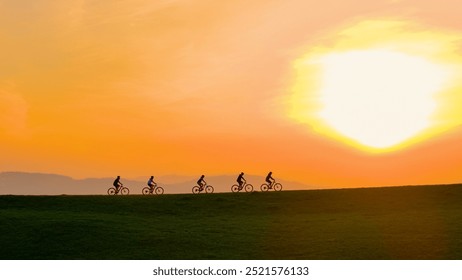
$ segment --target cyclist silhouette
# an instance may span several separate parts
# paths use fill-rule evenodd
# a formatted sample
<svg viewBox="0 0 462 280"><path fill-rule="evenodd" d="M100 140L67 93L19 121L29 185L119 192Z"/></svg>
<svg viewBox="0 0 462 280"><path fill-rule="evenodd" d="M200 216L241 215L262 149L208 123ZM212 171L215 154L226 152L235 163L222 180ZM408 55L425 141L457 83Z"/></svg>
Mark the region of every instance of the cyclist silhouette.
<svg viewBox="0 0 462 280"><path fill-rule="evenodd" d="M198 181L197 182L197 183L199 186L201 190L202 190L202 189L206 184L205 180L204 179L205 175L202 175Z"/></svg>
<svg viewBox="0 0 462 280"><path fill-rule="evenodd" d="M206 192L204 193L213 193L214 189L211 185L207 185L207 183L204 179L205 175L201 175L197 182L197 185L192 188L193 195L194 194L198 194L204 191Z"/></svg>
<svg viewBox="0 0 462 280"><path fill-rule="evenodd" d="M120 182L120 176L116 176L118 177L114 180L113 185L116 189L117 193L119 189L119 187L120 187L124 185Z"/></svg>
<svg viewBox="0 0 462 280"><path fill-rule="evenodd" d="M247 181L243 178L244 174L245 173L241 172L238 177L237 180L237 181L239 184L239 188L243 188L242 187L246 182Z"/></svg>
<svg viewBox="0 0 462 280"><path fill-rule="evenodd" d="M147 183L147 185L151 188L155 186L156 184L153 179L154 179L154 176L151 176Z"/></svg>
<svg viewBox="0 0 462 280"><path fill-rule="evenodd" d="M272 188L272 184L276 181L275 180L272 176L272 172L270 171L266 177L266 179L265 179L268 184L269 188Z"/></svg>

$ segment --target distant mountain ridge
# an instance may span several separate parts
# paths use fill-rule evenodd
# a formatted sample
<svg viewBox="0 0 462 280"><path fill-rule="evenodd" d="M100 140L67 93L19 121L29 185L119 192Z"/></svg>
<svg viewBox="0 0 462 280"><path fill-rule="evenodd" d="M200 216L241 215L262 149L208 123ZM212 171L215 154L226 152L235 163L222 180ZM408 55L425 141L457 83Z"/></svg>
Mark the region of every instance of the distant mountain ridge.
<svg viewBox="0 0 462 280"><path fill-rule="evenodd" d="M62 175L41 173L13 172L0 172L0 195L85 195L106 194L108 188L112 186L113 178L97 178L75 179L71 177ZM198 178L193 178L185 176L173 175L167 176L159 176L155 178L156 182L165 189L165 193L190 193ZM236 183L236 179L237 175L222 175L220 176L208 176L205 178L208 184L213 186L216 192L229 192L232 185ZM122 178L121 180L130 190L130 194L141 194L141 190L146 184L147 179L139 177L135 179L126 179ZM297 182L291 182L284 180L277 180L283 184L283 189L288 190L313 189L313 187ZM254 186L254 191L260 191L260 186L264 181L264 176L246 175L247 182Z"/></svg>

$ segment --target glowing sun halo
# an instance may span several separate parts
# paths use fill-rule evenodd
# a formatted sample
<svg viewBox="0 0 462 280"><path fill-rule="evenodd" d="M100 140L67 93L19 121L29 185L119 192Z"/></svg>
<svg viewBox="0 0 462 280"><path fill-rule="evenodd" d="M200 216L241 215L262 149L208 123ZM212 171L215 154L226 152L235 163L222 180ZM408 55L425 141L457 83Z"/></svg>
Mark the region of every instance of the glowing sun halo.
<svg viewBox="0 0 462 280"><path fill-rule="evenodd" d="M359 50L340 53L328 54L319 61L322 69L321 76L321 87L319 91L320 101L322 105L319 115L327 124L342 134L367 146L378 148L383 148L395 145L413 136L430 125L430 118L436 107L436 102L432 96L442 88L447 77L446 70L422 58L385 50Z"/></svg>
<svg viewBox="0 0 462 280"><path fill-rule="evenodd" d="M396 149L414 139L420 140L462 122L462 111L444 104L460 99L460 85L456 82L461 72L462 58L456 54L452 48L453 36L441 33L429 32L418 33L405 30L405 24L398 22L387 22L373 21L359 24L340 32L340 39L330 47L316 47L295 62L297 76L290 100L291 108L290 115L299 121L307 123L317 132L368 151L386 151ZM445 100L438 96L445 92ZM447 119L436 119L444 114Z"/></svg>

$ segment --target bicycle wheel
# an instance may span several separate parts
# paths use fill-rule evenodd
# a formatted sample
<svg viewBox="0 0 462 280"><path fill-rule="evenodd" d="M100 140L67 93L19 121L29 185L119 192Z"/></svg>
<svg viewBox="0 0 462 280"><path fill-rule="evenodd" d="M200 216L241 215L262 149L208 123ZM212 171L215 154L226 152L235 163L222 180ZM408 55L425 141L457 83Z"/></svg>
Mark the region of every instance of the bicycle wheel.
<svg viewBox="0 0 462 280"><path fill-rule="evenodd" d="M213 193L214 189L212 186L208 185L205 187L206 194L207 193Z"/></svg>
<svg viewBox="0 0 462 280"><path fill-rule="evenodd" d="M262 192L264 192L268 191L269 186L266 184L262 184L260 188Z"/></svg>
<svg viewBox="0 0 462 280"><path fill-rule="evenodd" d="M273 187L275 191L281 191L282 189L282 184L278 183L276 183Z"/></svg>
<svg viewBox="0 0 462 280"><path fill-rule="evenodd" d="M194 186L192 189L192 193L195 194L199 194L200 192L200 188L198 186Z"/></svg>
<svg viewBox="0 0 462 280"><path fill-rule="evenodd" d="M239 191L239 186L237 185L233 185L231 188L232 192L234 193L235 192L239 192L240 190Z"/></svg>
<svg viewBox="0 0 462 280"><path fill-rule="evenodd" d="M160 195L164 193L164 189L161 187L156 187L155 192L157 195Z"/></svg>
<svg viewBox="0 0 462 280"><path fill-rule="evenodd" d="M129 193L129 189L127 187L123 187L120 191L122 195L128 195Z"/></svg>
<svg viewBox="0 0 462 280"><path fill-rule="evenodd" d="M110 188L109 188L107 192L109 196L110 195L115 195L116 193L116 189L112 187Z"/></svg>
<svg viewBox="0 0 462 280"><path fill-rule="evenodd" d="M149 195L151 192L149 187L144 187L142 190L142 194L145 195Z"/></svg>
<svg viewBox="0 0 462 280"><path fill-rule="evenodd" d="M252 192L253 190L253 186L251 184L247 184L245 187L245 191L248 192Z"/></svg>

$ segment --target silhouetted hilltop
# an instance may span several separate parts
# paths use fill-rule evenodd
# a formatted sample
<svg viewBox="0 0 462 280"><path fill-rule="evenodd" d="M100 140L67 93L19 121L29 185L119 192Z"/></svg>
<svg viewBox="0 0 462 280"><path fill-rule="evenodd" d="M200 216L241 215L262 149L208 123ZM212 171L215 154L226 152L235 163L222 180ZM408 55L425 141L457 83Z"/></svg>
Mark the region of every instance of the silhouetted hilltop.
<svg viewBox="0 0 462 280"><path fill-rule="evenodd" d="M76 184L75 186L76 181L69 177L60 175L52 174L29 173L17 172L2 172L0 175L0 194L18 194L22 195L33 194L62 194L71 191L75 192Z"/></svg>
<svg viewBox="0 0 462 280"><path fill-rule="evenodd" d="M96 194L105 194L107 190L112 184L113 178L91 178L79 180L66 176L54 174L15 172L2 172L0 175L0 194L29 195L56 195L67 194L71 195ZM126 180L127 184L134 184L134 181Z"/></svg>
<svg viewBox="0 0 462 280"><path fill-rule="evenodd" d="M17 172L0 172L0 194L27 195L60 195L64 194L73 195L106 194L107 189L112 186L113 178L98 178L76 179L66 176L54 174ZM190 193L198 178L176 175L170 175L166 176L156 176L156 182L165 189L165 193ZM230 192L231 185L236 184L236 179L237 175L223 175L219 176L206 176L207 183L213 186L216 192ZM141 189L145 186L148 178L139 177L134 180L126 179L122 178L122 182L130 189L130 194L141 194ZM300 183L281 180L277 180L284 185L284 190L312 189L312 187ZM264 176L246 175L247 182L253 185L255 191L260 191L260 186L264 181Z"/></svg>

